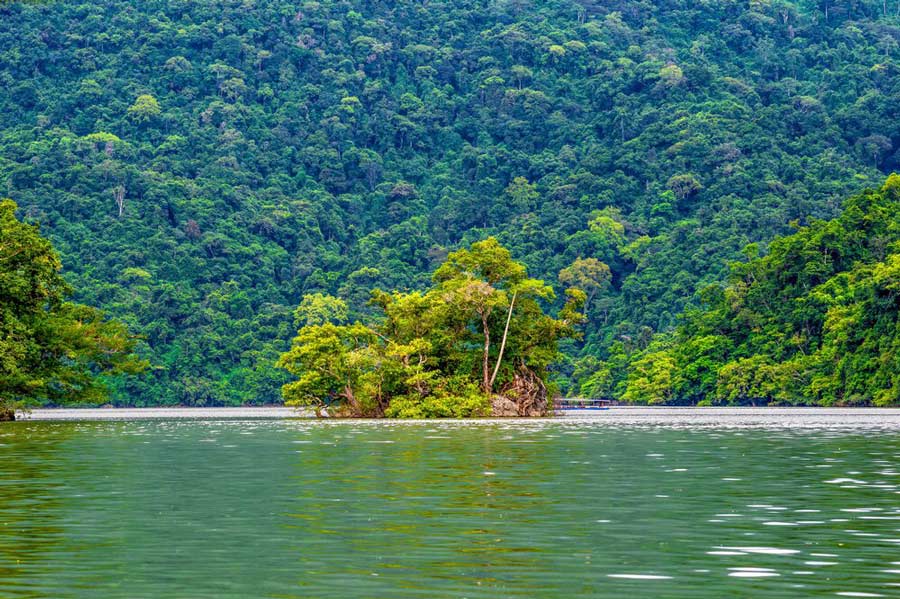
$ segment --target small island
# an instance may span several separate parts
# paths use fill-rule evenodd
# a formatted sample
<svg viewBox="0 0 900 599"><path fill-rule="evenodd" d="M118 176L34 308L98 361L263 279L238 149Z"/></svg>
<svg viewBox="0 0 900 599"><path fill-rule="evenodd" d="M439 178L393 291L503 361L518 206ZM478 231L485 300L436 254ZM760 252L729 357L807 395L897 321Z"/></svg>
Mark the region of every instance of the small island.
<svg viewBox="0 0 900 599"><path fill-rule="evenodd" d="M513 260L509 252L492 237L450 254L432 275L433 284L428 290L408 292L372 290L372 304L377 310L368 321L347 322L347 304L339 298L321 294L306 295L295 313L300 329L289 351L282 355L277 364L298 378L282 387L286 405L314 407L318 415L350 417L393 417L398 418L547 416L551 411L548 367L559 358L558 340L576 336L576 325L583 321L584 292L576 288L567 289L567 299L556 318L545 314L541 303L555 300L553 289L540 280L528 278L525 266Z"/></svg>

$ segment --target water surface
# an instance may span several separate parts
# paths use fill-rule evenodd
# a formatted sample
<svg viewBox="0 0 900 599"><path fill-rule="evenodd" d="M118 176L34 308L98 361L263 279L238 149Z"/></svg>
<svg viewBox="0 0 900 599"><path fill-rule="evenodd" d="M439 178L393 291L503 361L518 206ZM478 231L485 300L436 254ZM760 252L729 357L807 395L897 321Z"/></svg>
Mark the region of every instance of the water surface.
<svg viewBox="0 0 900 599"><path fill-rule="evenodd" d="M19 422L0 425L0 597L472 597L687 597L900 596L900 413L841 421L814 413L749 418L698 419L626 416L621 412L599 418L461 423L325 422L302 420L176 420L85 422Z"/></svg>

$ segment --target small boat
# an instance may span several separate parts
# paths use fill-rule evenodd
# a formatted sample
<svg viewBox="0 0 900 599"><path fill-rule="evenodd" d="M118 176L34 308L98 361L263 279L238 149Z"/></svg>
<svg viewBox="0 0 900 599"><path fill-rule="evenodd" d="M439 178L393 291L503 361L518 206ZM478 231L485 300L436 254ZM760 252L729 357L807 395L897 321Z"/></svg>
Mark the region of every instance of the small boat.
<svg viewBox="0 0 900 599"><path fill-rule="evenodd" d="M612 404L612 400L588 398L559 398L554 403L554 410L563 412L580 411L589 411L608 410Z"/></svg>

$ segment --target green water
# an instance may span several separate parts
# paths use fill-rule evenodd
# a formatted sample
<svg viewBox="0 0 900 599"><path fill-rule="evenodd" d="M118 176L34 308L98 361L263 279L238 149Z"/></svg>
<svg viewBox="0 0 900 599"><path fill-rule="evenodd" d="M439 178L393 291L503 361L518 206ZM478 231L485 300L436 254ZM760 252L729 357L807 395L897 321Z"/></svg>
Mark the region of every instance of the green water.
<svg viewBox="0 0 900 599"><path fill-rule="evenodd" d="M460 424L278 421L195 421L64 423L21 422L0 426L0 597L270 597L274 598L351 597L718 597L900 596L900 432L893 428L857 429L625 426L577 421Z"/></svg>

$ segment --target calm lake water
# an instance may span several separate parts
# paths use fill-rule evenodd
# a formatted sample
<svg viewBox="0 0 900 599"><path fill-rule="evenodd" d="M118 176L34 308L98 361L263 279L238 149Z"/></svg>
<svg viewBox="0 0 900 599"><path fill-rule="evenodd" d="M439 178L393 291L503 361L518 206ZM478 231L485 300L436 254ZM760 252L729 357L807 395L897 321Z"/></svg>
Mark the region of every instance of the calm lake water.
<svg viewBox="0 0 900 599"><path fill-rule="evenodd" d="M84 422L19 422L0 425L0 597L242 597L302 598L325 597L701 597L900 596L900 413L839 426L841 419L796 415L750 419L637 418L458 423L321 422L304 420L176 420Z"/></svg>

